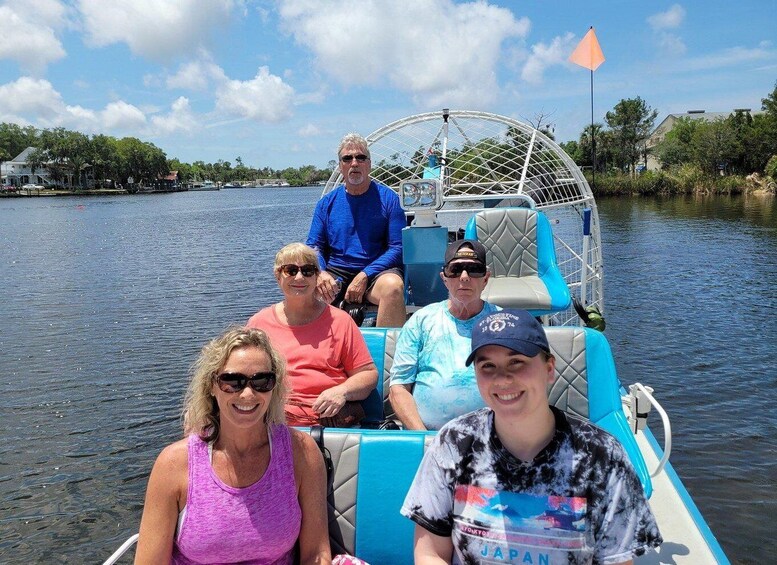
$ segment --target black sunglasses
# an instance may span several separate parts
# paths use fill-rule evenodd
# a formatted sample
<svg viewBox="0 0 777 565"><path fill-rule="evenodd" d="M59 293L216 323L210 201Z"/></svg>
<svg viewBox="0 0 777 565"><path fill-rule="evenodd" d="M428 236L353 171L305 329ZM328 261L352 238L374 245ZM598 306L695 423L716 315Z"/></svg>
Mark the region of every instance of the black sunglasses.
<svg viewBox="0 0 777 565"><path fill-rule="evenodd" d="M481 278L485 276L487 271L486 265L478 262L461 262L459 263L454 263L447 265L443 268L443 275L449 278L457 278L461 276L462 272L466 270L469 277L474 278Z"/></svg>
<svg viewBox="0 0 777 565"><path fill-rule="evenodd" d="M230 393L236 393L241 392L248 384L255 392L268 392L272 390L276 383L276 374L272 372L258 372L249 377L241 373L223 373L215 376L219 387L223 392Z"/></svg>
<svg viewBox="0 0 777 565"><path fill-rule="evenodd" d="M355 158L358 163L362 163L366 162L369 158L366 154L359 154L357 155L344 155L340 158L343 163L351 163Z"/></svg>
<svg viewBox="0 0 777 565"><path fill-rule="evenodd" d="M318 272L318 267L311 264L307 264L300 266L293 264L285 264L280 267L280 270L285 274L289 276L294 277L301 271L304 277L310 277L316 275Z"/></svg>

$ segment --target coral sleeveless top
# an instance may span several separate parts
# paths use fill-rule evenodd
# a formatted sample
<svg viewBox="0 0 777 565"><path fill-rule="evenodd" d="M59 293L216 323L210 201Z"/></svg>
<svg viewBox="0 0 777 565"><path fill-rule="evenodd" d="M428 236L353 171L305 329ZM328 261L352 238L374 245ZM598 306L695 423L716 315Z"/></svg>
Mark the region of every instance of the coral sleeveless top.
<svg viewBox="0 0 777 565"><path fill-rule="evenodd" d="M294 547L300 531L301 513L296 491L290 430L284 425L273 425L270 430L270 464L260 480L246 488L237 488L226 485L217 476L211 467L208 444L194 434L189 437L188 450L188 491L185 512L174 542L172 563L177 565L242 563L259 565L292 564L294 555Z"/></svg>

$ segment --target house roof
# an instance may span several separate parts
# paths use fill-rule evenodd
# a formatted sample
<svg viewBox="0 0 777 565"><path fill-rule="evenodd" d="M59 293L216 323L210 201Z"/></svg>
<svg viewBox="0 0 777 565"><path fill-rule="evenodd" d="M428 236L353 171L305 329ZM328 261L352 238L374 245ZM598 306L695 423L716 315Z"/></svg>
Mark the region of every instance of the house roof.
<svg viewBox="0 0 777 565"><path fill-rule="evenodd" d="M667 115L652 132L651 136L667 128L665 126L681 118L688 118L694 120L702 120L710 122L720 119L725 119L738 111L747 112L752 116L764 113L762 110L753 110L742 108L744 109L736 109L725 112L709 112L701 110L678 113L672 113Z"/></svg>
<svg viewBox="0 0 777 565"><path fill-rule="evenodd" d="M32 147L28 147L13 159L10 161L15 162L26 163L28 160L31 153L38 148Z"/></svg>

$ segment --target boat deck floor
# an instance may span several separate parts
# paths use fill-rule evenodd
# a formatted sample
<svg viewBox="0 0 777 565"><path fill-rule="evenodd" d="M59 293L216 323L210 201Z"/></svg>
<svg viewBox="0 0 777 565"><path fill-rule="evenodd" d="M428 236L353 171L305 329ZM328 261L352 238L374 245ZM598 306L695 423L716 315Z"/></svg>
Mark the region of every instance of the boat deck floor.
<svg viewBox="0 0 777 565"><path fill-rule="evenodd" d="M650 499L650 505L656 519L664 541L660 547L634 560L635 565L669 564L684 565L714 565L720 563L729 563L713 538L714 549L704 536L713 537L706 523L697 521L696 516L701 521L701 516L671 466L667 465L660 474L652 478L654 491ZM639 431L636 438L649 470L655 469L660 459L654 448L654 438Z"/></svg>

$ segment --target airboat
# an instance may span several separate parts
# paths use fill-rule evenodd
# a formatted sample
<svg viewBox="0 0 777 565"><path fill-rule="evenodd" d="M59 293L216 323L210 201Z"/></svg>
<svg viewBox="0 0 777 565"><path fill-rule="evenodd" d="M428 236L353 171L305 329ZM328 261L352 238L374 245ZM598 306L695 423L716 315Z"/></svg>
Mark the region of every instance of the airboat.
<svg viewBox="0 0 777 565"><path fill-rule="evenodd" d="M402 234L408 313L447 296L438 275L447 243L458 238L476 238L486 246L492 275L483 297L502 306L526 308L542 320L557 362L558 378L548 393L553 405L596 423L616 436L625 447L646 493L664 539L661 547L635 559L637 565L730 563L670 462L672 436L670 420L648 383L621 384L604 330L605 302L600 223L592 190L578 166L554 141L531 125L489 112L445 110L411 116L391 123L368 135L373 178L397 191L409 222ZM329 464L329 529L332 552L353 554L374 565L412 564L413 523L399 515L399 509L433 432L373 429L393 416L388 398L388 377L399 328L361 328L381 376L375 393L363 403L368 416L362 429L328 429L315 433ZM105 562L113 565L136 541L135 534ZM336 169L322 190L324 195L343 182ZM650 428L660 426L660 442Z"/></svg>

